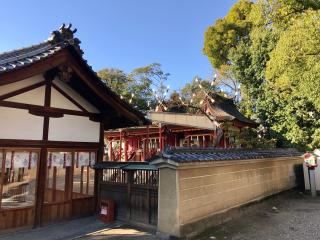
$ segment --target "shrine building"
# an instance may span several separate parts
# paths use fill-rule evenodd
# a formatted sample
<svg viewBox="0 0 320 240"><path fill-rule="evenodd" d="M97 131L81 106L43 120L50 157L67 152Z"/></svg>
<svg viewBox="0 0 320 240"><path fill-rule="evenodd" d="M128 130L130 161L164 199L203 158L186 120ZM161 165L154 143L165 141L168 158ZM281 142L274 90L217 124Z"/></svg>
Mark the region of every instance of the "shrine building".
<svg viewBox="0 0 320 240"><path fill-rule="evenodd" d="M0 54L0 206L0 230L25 226L40 226L54 221L90 215L95 212L97 201L97 181L98 177L90 166L103 159L104 131L109 129L140 125L148 123L142 114L123 101L102 82L83 57L83 52L80 47L80 40L74 37L76 30L72 30L70 26L62 25L59 30L52 32L49 39L38 44Z"/></svg>

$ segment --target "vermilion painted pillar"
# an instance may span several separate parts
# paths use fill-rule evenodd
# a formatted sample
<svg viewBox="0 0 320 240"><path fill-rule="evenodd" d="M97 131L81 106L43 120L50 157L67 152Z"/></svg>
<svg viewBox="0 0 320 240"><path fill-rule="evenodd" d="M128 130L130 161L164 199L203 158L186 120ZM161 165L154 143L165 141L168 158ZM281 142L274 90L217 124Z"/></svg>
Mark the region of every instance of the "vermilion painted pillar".
<svg viewBox="0 0 320 240"><path fill-rule="evenodd" d="M174 147L177 147L177 137L178 136L174 135Z"/></svg>
<svg viewBox="0 0 320 240"><path fill-rule="evenodd" d="M145 158L146 160L149 156L149 125L147 125L147 137L145 143L145 147L146 145L145 150Z"/></svg>
<svg viewBox="0 0 320 240"><path fill-rule="evenodd" d="M109 144L109 160L112 161L114 160L113 157L112 140L113 139L110 139Z"/></svg>
<svg viewBox="0 0 320 240"><path fill-rule="evenodd" d="M145 161L147 157L147 151L146 142L146 138L143 142L143 152L141 157L141 161Z"/></svg>
<svg viewBox="0 0 320 240"><path fill-rule="evenodd" d="M125 137L124 140L124 157L126 159L124 159L126 163L128 160L128 141Z"/></svg>
<svg viewBox="0 0 320 240"><path fill-rule="evenodd" d="M121 161L122 151L122 130L120 130L119 135L120 133L119 146L119 161Z"/></svg>
<svg viewBox="0 0 320 240"><path fill-rule="evenodd" d="M159 125L159 148L161 152L163 150L162 139L162 127L160 122Z"/></svg>

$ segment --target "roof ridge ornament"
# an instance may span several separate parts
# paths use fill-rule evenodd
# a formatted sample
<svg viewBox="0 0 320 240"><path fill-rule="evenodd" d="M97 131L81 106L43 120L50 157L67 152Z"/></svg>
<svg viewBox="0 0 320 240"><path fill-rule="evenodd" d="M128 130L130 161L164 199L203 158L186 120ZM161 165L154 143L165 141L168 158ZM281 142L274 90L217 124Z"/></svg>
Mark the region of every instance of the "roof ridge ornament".
<svg viewBox="0 0 320 240"><path fill-rule="evenodd" d="M48 40L50 42L53 44L65 43L66 44L72 45L75 49L80 55L83 55L83 51L81 50L80 45L81 41L77 38L74 38L74 33L78 32L77 31L77 28L71 29L72 25L70 22L67 27L66 27L65 23L63 23L58 30L51 32L51 35Z"/></svg>

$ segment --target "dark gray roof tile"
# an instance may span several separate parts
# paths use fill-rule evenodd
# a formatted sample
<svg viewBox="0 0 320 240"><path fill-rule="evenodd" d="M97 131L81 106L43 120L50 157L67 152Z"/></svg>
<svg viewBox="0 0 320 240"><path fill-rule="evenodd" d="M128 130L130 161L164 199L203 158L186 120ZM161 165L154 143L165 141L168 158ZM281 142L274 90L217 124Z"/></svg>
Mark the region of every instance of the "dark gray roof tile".
<svg viewBox="0 0 320 240"><path fill-rule="evenodd" d="M172 150L168 150L163 153L163 158L172 160L176 162L187 162L210 161L238 160L255 159L267 158L284 157L294 157L301 156L303 153L295 149L262 149L252 150L230 149L174 149Z"/></svg>

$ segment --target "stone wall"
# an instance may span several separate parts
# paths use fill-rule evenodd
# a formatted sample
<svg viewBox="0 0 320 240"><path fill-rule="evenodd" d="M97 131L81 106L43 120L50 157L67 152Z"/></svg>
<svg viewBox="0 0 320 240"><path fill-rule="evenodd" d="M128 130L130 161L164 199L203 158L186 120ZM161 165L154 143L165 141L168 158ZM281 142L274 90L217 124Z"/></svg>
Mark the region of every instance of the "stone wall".
<svg viewBox="0 0 320 240"><path fill-rule="evenodd" d="M302 174L302 158L298 157L283 157L267 159L247 160L217 161L184 163L162 164L159 165L160 174L159 195L159 203L158 230L166 234L180 237L196 233L202 231L207 227L221 223L221 214L235 208L285 190L295 187L297 184L297 173ZM214 216L219 216L218 221Z"/></svg>

